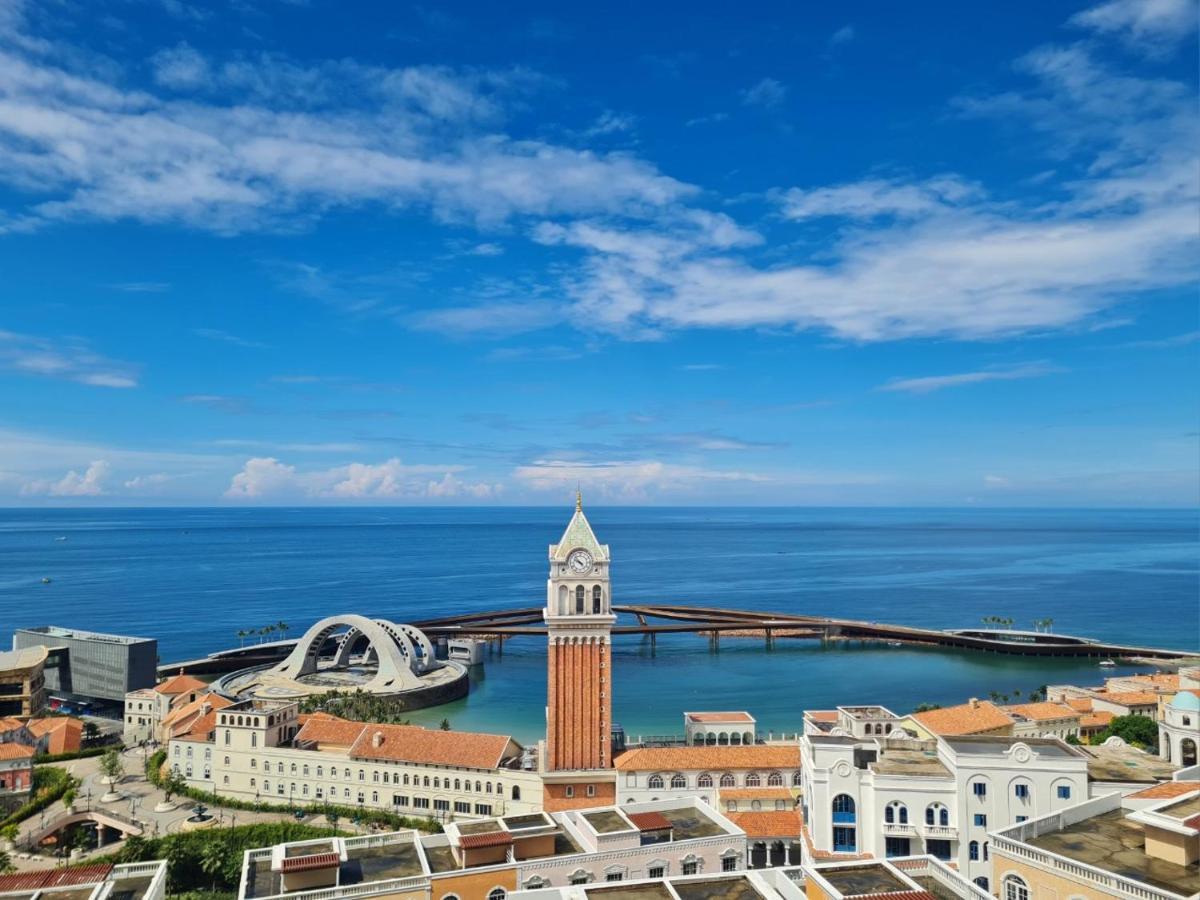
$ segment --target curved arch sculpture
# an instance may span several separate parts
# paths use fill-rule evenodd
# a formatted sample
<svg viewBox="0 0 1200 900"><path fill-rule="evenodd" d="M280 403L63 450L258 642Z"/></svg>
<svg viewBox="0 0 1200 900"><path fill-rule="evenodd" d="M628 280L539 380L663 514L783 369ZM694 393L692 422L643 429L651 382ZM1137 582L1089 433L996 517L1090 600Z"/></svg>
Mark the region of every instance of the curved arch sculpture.
<svg viewBox="0 0 1200 900"><path fill-rule="evenodd" d="M421 684L415 669L416 654L411 642L387 622L387 628L365 617L353 614L345 614L324 619L311 626L299 640L289 655L274 671L278 674L294 680L317 672L320 651L327 639L340 628L349 628L335 658L335 664L343 664L343 654L348 658L350 650L357 639L354 631L368 639L369 651L374 650L378 666L376 674L368 683L362 686L364 690L393 691L416 688ZM407 654L400 648L406 644Z"/></svg>

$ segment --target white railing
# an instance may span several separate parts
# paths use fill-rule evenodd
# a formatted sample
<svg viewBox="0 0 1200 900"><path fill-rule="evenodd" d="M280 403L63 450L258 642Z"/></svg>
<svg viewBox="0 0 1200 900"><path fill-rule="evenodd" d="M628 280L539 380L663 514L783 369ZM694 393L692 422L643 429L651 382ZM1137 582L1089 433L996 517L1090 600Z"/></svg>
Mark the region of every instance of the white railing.
<svg viewBox="0 0 1200 900"><path fill-rule="evenodd" d="M927 837L936 839L939 838L953 839L957 837L958 831L956 827L931 825L921 825L921 832Z"/></svg>
<svg viewBox="0 0 1200 900"><path fill-rule="evenodd" d="M429 883L429 877L423 875L410 877L383 880L309 891L288 892L274 895L270 897L286 897L290 900L337 900L341 898L358 897L379 894L397 893L424 889ZM270 900L265 897L255 900Z"/></svg>
<svg viewBox="0 0 1200 900"><path fill-rule="evenodd" d="M907 823L883 823L882 828L883 834L893 836L898 835L903 836L916 835L916 829L914 825Z"/></svg>
<svg viewBox="0 0 1200 900"><path fill-rule="evenodd" d="M359 848L369 848L387 846L403 843L413 843L416 839L414 831L409 830L405 831L359 836L344 839L344 844L347 850Z"/></svg>
<svg viewBox="0 0 1200 900"><path fill-rule="evenodd" d="M115 866L110 877L115 881L127 878L135 878L151 876L151 881L146 890L142 895L143 900L161 900L165 895L165 888L167 867L164 860L139 863L120 864Z"/></svg>
<svg viewBox="0 0 1200 900"><path fill-rule="evenodd" d="M962 875L935 858L927 855L914 857L891 858L886 861L911 877L922 876L931 878L952 893L965 900L994 900L991 894L968 880Z"/></svg>

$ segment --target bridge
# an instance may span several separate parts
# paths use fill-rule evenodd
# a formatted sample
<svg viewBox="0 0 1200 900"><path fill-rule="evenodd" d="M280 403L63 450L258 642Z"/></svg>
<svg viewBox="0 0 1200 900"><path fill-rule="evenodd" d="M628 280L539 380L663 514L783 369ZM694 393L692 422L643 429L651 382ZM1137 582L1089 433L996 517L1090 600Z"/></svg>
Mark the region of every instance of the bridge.
<svg viewBox="0 0 1200 900"><path fill-rule="evenodd" d="M98 846L103 846L115 839L144 834L143 824L111 811L100 809L90 809L83 811L69 812L37 828L32 828L22 842L29 850L37 848L49 837L57 835L70 826L82 823L92 823L96 825Z"/></svg>

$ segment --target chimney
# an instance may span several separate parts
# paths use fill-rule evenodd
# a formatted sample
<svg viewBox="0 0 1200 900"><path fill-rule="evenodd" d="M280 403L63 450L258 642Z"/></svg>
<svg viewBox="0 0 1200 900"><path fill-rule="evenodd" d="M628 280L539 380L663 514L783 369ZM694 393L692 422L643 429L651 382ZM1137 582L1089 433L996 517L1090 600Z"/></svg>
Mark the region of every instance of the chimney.
<svg viewBox="0 0 1200 900"><path fill-rule="evenodd" d="M372 738L372 745L374 748L378 748L382 745L384 737L382 731L376 731Z"/></svg>
<svg viewBox="0 0 1200 900"><path fill-rule="evenodd" d="M972 708L976 708L979 706L979 702L978 698L970 698L969 704Z"/></svg>

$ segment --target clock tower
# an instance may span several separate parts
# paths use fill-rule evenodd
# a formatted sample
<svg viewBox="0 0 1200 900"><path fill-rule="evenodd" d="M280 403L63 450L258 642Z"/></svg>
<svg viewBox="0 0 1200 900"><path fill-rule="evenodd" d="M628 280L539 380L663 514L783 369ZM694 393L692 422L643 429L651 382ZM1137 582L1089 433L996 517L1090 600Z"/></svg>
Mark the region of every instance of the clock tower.
<svg viewBox="0 0 1200 900"><path fill-rule="evenodd" d="M549 546L549 573L544 618L548 631L548 682L547 733L540 764L544 785L544 808L550 811L615 803L615 776L611 756L611 718L612 698L611 629L616 617L612 614L609 547L599 543L583 511L581 496L577 494L575 511L559 543Z"/></svg>

